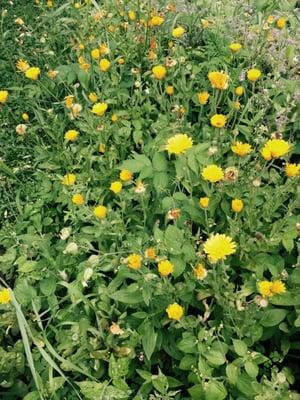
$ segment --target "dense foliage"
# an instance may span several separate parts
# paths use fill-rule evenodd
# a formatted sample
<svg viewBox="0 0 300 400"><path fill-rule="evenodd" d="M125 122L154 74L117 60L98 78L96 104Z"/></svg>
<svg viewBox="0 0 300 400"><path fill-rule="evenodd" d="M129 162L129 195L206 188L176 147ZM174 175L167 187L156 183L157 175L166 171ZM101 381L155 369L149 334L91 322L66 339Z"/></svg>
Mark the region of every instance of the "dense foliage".
<svg viewBox="0 0 300 400"><path fill-rule="evenodd" d="M299 193L300 164L299 109L299 18L296 1L240 0L206 1L89 0L78 2L60 0L12 2L1 0L0 50L0 178L1 182L0 279L0 398L13 400L64 399L133 399L278 400L299 399L300 318Z"/></svg>

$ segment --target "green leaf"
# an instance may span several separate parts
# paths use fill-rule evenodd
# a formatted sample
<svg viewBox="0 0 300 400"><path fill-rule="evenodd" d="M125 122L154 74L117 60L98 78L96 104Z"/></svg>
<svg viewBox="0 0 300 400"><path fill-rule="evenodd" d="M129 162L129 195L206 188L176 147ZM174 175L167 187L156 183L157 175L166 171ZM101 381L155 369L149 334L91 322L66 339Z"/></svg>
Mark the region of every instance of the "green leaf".
<svg viewBox="0 0 300 400"><path fill-rule="evenodd" d="M247 346L243 341L235 339L231 340L233 341L234 350L238 355L242 357L246 355L247 353Z"/></svg>
<svg viewBox="0 0 300 400"><path fill-rule="evenodd" d="M166 376L159 370L159 374L157 375L152 375L152 383L155 389L159 391L159 393L163 394L164 395L167 393L169 385L168 384L168 380Z"/></svg>
<svg viewBox="0 0 300 400"><path fill-rule="evenodd" d="M126 160L120 165L119 169L125 169L129 170L133 173L137 173L141 171L144 167L150 166L151 168L151 162L149 158L144 155L139 154L135 154L133 159L127 160Z"/></svg>
<svg viewBox="0 0 300 400"><path fill-rule="evenodd" d="M257 365L254 362L250 361L246 361L245 365L245 369L247 373L251 378L256 379L257 375L258 375L259 369Z"/></svg>
<svg viewBox="0 0 300 400"><path fill-rule="evenodd" d="M197 363L196 357L194 355L186 354L181 360L179 366L179 368L186 371L190 371L192 366L195 366Z"/></svg>
<svg viewBox="0 0 300 400"><path fill-rule="evenodd" d="M44 278L40 283L40 287L41 291L44 295L49 296L55 292L56 286L56 279L53 277L47 277L49 278Z"/></svg>
<svg viewBox="0 0 300 400"><path fill-rule="evenodd" d="M272 327L277 325L282 321L283 321L289 311L282 309L271 309L273 310L268 310L264 311L264 313L260 321L261 325L265 327Z"/></svg>
<svg viewBox="0 0 300 400"><path fill-rule="evenodd" d="M197 384L192 387L188 389L188 391L190 395L192 400L198 400L202 398L203 398L203 389L201 384Z"/></svg>
<svg viewBox="0 0 300 400"><path fill-rule="evenodd" d="M29 285L27 280L25 279L21 279L23 280L19 280L15 288L14 292L17 299L19 303L23 306L27 306L32 300L36 298L37 294L36 291L33 287Z"/></svg>
<svg viewBox="0 0 300 400"><path fill-rule="evenodd" d="M219 366L225 363L226 361L224 354L219 351L214 350L210 350L205 354L204 355L208 361L210 363L216 366Z"/></svg>
<svg viewBox="0 0 300 400"><path fill-rule="evenodd" d="M171 257L170 260L174 267L174 270L172 275L176 278L178 277L184 272L186 265L185 261L178 257Z"/></svg>
<svg viewBox="0 0 300 400"><path fill-rule="evenodd" d="M238 379L239 375L239 368L235 365L231 363L226 366L226 374L230 383L230 384L235 385Z"/></svg>
<svg viewBox="0 0 300 400"><path fill-rule="evenodd" d="M160 152L156 152L154 155L152 162L153 166L153 167L156 171L163 172L167 171L167 165L168 165L166 157L164 153Z"/></svg>
<svg viewBox="0 0 300 400"><path fill-rule="evenodd" d="M194 354L197 350L197 338L191 334L189 333L187 333L183 338L177 345L178 348L184 353L190 353Z"/></svg>
<svg viewBox="0 0 300 400"><path fill-rule="evenodd" d="M221 400L225 399L227 395L227 391L223 383L217 381L211 380L205 384L205 400Z"/></svg>
<svg viewBox="0 0 300 400"><path fill-rule="evenodd" d="M145 354L148 360L150 360L153 353L155 349L157 337L157 333L155 332L153 327L151 323L149 321L144 328L144 333L142 337L142 342Z"/></svg>
<svg viewBox="0 0 300 400"><path fill-rule="evenodd" d="M109 361L109 377L113 379L113 380L117 380L122 378L126 376L128 374L129 366L129 359L125 357L119 358L116 359L113 354L112 354Z"/></svg>
<svg viewBox="0 0 300 400"><path fill-rule="evenodd" d="M99 383L91 381L84 381L80 382L76 382L79 387L82 394L85 398L87 400L99 400L99 399L103 393L104 390L107 385L106 381Z"/></svg>
<svg viewBox="0 0 300 400"><path fill-rule="evenodd" d="M79 69L77 73L78 79L80 83L85 90L88 90L89 88L89 83L90 77L89 73L81 69Z"/></svg>
<svg viewBox="0 0 300 400"><path fill-rule="evenodd" d="M16 176L12 169L5 164L4 162L0 161L0 172L13 179L16 179Z"/></svg>
<svg viewBox="0 0 300 400"><path fill-rule="evenodd" d="M132 284L125 289L122 289L112 294L110 294L110 297L116 301L119 301L123 303L131 304L135 304L139 303L143 301L142 291L138 289L133 290L131 289L136 288L136 284Z"/></svg>
<svg viewBox="0 0 300 400"><path fill-rule="evenodd" d="M35 269L37 265L37 261L26 261L25 263L21 264L20 264L18 269L20 273L29 273L35 270Z"/></svg>
<svg viewBox="0 0 300 400"><path fill-rule="evenodd" d="M169 177L167 173L165 172L155 172L153 176L153 184L157 192L163 191L168 185L169 181Z"/></svg>

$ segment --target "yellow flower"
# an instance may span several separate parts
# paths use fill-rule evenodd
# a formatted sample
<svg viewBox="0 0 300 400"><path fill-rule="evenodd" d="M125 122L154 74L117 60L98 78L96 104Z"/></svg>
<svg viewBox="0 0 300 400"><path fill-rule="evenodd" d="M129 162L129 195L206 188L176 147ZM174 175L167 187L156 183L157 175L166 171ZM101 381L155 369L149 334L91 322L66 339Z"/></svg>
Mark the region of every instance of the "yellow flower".
<svg viewBox="0 0 300 400"><path fill-rule="evenodd" d="M257 285L259 293L264 297L271 297L273 294L271 290L272 286L272 282L266 281L266 280L264 281L259 281Z"/></svg>
<svg viewBox="0 0 300 400"><path fill-rule="evenodd" d="M55 70L49 70L47 73L48 77L51 79L55 79L59 73L59 71Z"/></svg>
<svg viewBox="0 0 300 400"><path fill-rule="evenodd" d="M98 149L99 152L101 153L105 153L105 148L106 148L105 144L101 143L100 142Z"/></svg>
<svg viewBox="0 0 300 400"><path fill-rule="evenodd" d="M19 25L21 26L24 25L24 22L22 18L18 17L14 22Z"/></svg>
<svg viewBox="0 0 300 400"><path fill-rule="evenodd" d="M131 180L133 175L131 171L129 170L121 170L120 174L120 178L121 180L127 182L125 181L129 181Z"/></svg>
<svg viewBox="0 0 300 400"><path fill-rule="evenodd" d="M129 19L133 21L136 19L136 14L134 10L129 10L128 15Z"/></svg>
<svg viewBox="0 0 300 400"><path fill-rule="evenodd" d="M109 70L111 64L110 61L104 58L103 60L102 58L99 64L99 67L102 72L104 72L108 71L108 68Z"/></svg>
<svg viewBox="0 0 300 400"><path fill-rule="evenodd" d="M199 203L201 207L206 208L209 206L210 198L208 197L202 197L201 199L200 197Z"/></svg>
<svg viewBox="0 0 300 400"><path fill-rule="evenodd" d="M107 207L106 207L102 205L98 205L98 206L94 208L93 212L96 217L100 219L104 219L106 217L107 213Z"/></svg>
<svg viewBox="0 0 300 400"><path fill-rule="evenodd" d="M165 19L159 16L153 16L150 21L150 25L153 26L159 26L163 24L164 20Z"/></svg>
<svg viewBox="0 0 300 400"><path fill-rule="evenodd" d="M129 255L127 259L128 263L128 266L132 269L136 270L141 268L142 256L138 254L132 253L134 254Z"/></svg>
<svg viewBox="0 0 300 400"><path fill-rule="evenodd" d="M20 124L16 126L16 130L17 134L21 136L25 135L25 134L27 127L25 124Z"/></svg>
<svg viewBox="0 0 300 400"><path fill-rule="evenodd" d="M275 159L280 157L284 155L289 152L291 146L289 143L282 139L272 139L268 141L267 141L262 150L261 151L262 157L266 160Z"/></svg>
<svg viewBox="0 0 300 400"><path fill-rule="evenodd" d="M205 29L209 27L210 23L209 21L205 19L201 19L201 23L203 28Z"/></svg>
<svg viewBox="0 0 300 400"><path fill-rule="evenodd" d="M217 128L222 128L226 125L227 121L227 117L225 115L221 114L216 114L212 116L210 120L211 125Z"/></svg>
<svg viewBox="0 0 300 400"><path fill-rule="evenodd" d="M199 264L193 269L194 274L197 279L201 280L205 279L207 275L207 271L204 266L205 265Z"/></svg>
<svg viewBox="0 0 300 400"><path fill-rule="evenodd" d="M159 262L158 267L158 272L163 276L167 276L172 273L173 273L174 269L174 267L172 263L168 260L164 260L164 261Z"/></svg>
<svg viewBox="0 0 300 400"><path fill-rule="evenodd" d="M96 48L96 49L91 50L91 57L94 59L99 59L100 57L100 50Z"/></svg>
<svg viewBox="0 0 300 400"><path fill-rule="evenodd" d="M73 95L69 95L64 98L65 100L66 107L68 108L68 109L72 107L73 103L74 96Z"/></svg>
<svg viewBox="0 0 300 400"><path fill-rule="evenodd" d="M24 72L30 68L30 66L26 60L20 59L19 59L16 64L16 67L19 71Z"/></svg>
<svg viewBox="0 0 300 400"><path fill-rule="evenodd" d="M236 253L236 244L231 237L222 234L216 233L218 234L213 235L208 239L206 241L204 245L204 251L208 256L209 260L214 263L220 260L224 260L230 255Z"/></svg>
<svg viewBox="0 0 300 400"><path fill-rule="evenodd" d="M234 52L237 52L241 50L242 46L240 43L232 43L229 45L229 49Z"/></svg>
<svg viewBox="0 0 300 400"><path fill-rule="evenodd" d="M29 117L28 112L27 114L26 112L22 114L22 119L25 121L29 120Z"/></svg>
<svg viewBox="0 0 300 400"><path fill-rule="evenodd" d="M209 71L208 78L212 87L216 89L224 90L228 88L229 76L226 74L222 72L214 71L210 72Z"/></svg>
<svg viewBox="0 0 300 400"><path fill-rule="evenodd" d="M120 58L118 61L118 64L121 65L125 64L125 59L124 58Z"/></svg>
<svg viewBox="0 0 300 400"><path fill-rule="evenodd" d="M178 27L173 29L172 32L172 36L176 38L180 38L184 35L185 31L185 29L181 26Z"/></svg>
<svg viewBox="0 0 300 400"><path fill-rule="evenodd" d="M8 91L4 90L1 90L0 93L0 104L5 104L8 99L9 94Z"/></svg>
<svg viewBox="0 0 300 400"><path fill-rule="evenodd" d="M241 212L244 206L244 204L242 200L240 199L234 199L233 201L232 199L231 206L233 211L237 213Z"/></svg>
<svg viewBox="0 0 300 400"><path fill-rule="evenodd" d="M193 143L193 141L188 135L184 134L176 134L176 135L168 139L167 146L166 144L166 149L169 153L170 154L182 154L192 147Z"/></svg>
<svg viewBox="0 0 300 400"><path fill-rule="evenodd" d="M280 17L276 22L276 24L277 28L282 29L285 27L286 23L286 19L284 17Z"/></svg>
<svg viewBox="0 0 300 400"><path fill-rule="evenodd" d="M213 164L214 165L209 165L205 167L202 171L202 177L206 180L213 183L217 182L223 179L224 177L224 173L222 169L218 166Z"/></svg>
<svg viewBox="0 0 300 400"><path fill-rule="evenodd" d="M294 177L300 174L300 164L291 163L287 163L284 168L285 170L286 175L289 177Z"/></svg>
<svg viewBox="0 0 300 400"><path fill-rule="evenodd" d="M241 157L243 157L250 153L252 150L252 148L250 144L246 143L239 142L235 142L231 147L231 150L236 154Z"/></svg>
<svg viewBox="0 0 300 400"><path fill-rule="evenodd" d="M233 104L233 108L237 110L239 110L241 107L241 103L239 101L235 101Z"/></svg>
<svg viewBox="0 0 300 400"><path fill-rule="evenodd" d="M256 68L252 69L251 69L247 71L247 76L248 80L252 81L250 82L255 82L260 78L262 73L261 72L259 69L254 69Z"/></svg>
<svg viewBox="0 0 300 400"><path fill-rule="evenodd" d="M210 96L210 94L209 93L205 91L206 92L201 92L197 93L198 101L201 105L203 105L207 104L208 100Z"/></svg>
<svg viewBox="0 0 300 400"><path fill-rule="evenodd" d="M89 93L88 97L91 102L93 103L97 102L98 98L97 94L94 92L90 92L92 93Z"/></svg>
<svg viewBox="0 0 300 400"><path fill-rule="evenodd" d="M107 45L103 43L99 46L99 50L101 55L105 55L109 53L109 49Z"/></svg>
<svg viewBox="0 0 300 400"><path fill-rule="evenodd" d="M168 315L168 319L169 318L173 320L180 320L182 317L184 313L184 311L183 307L182 307L176 303L172 303L174 304L170 304L167 308L166 311Z"/></svg>
<svg viewBox="0 0 300 400"><path fill-rule="evenodd" d="M119 118L117 114L113 114L111 118L111 120L113 123L117 122L117 121Z"/></svg>
<svg viewBox="0 0 300 400"><path fill-rule="evenodd" d="M165 67L161 65L158 65L152 68L152 72L155 78L159 80L162 80L166 75L167 71Z"/></svg>
<svg viewBox="0 0 300 400"><path fill-rule="evenodd" d="M286 292L286 288L284 283L280 280L276 280L272 282L271 290L273 294L281 294L285 292Z"/></svg>
<svg viewBox="0 0 300 400"><path fill-rule="evenodd" d="M80 193L76 193L78 194L74 194L72 197L72 200L73 204L78 205L83 205L84 203L84 198Z"/></svg>
<svg viewBox="0 0 300 400"><path fill-rule="evenodd" d="M174 87L172 86L167 86L165 89L166 93L171 96L172 95L174 94Z"/></svg>
<svg viewBox="0 0 300 400"><path fill-rule="evenodd" d="M244 88L243 86L239 86L235 88L235 94L238 96L242 96L244 93Z"/></svg>
<svg viewBox="0 0 300 400"><path fill-rule="evenodd" d="M275 19L273 15L269 15L267 19L267 23L270 24L272 24L273 23Z"/></svg>
<svg viewBox="0 0 300 400"><path fill-rule="evenodd" d="M80 9L81 5L80 3L76 2L74 5L75 10L76 9Z"/></svg>
<svg viewBox="0 0 300 400"><path fill-rule="evenodd" d="M65 134L64 136L65 140L69 141L73 141L72 142L76 140L79 134L79 132L75 130L68 130Z"/></svg>
<svg viewBox="0 0 300 400"><path fill-rule="evenodd" d="M111 191L116 194L120 193L122 189L122 182L118 181L115 181L111 183L110 188Z"/></svg>
<svg viewBox="0 0 300 400"><path fill-rule="evenodd" d="M63 178L61 183L66 186L71 186L75 184L76 179L76 175L74 174L66 174Z"/></svg>
<svg viewBox="0 0 300 400"><path fill-rule="evenodd" d="M0 290L0 304L6 304L10 302L11 300L11 296L9 291L10 290L5 288L5 289Z"/></svg>
<svg viewBox="0 0 300 400"><path fill-rule="evenodd" d="M40 68L36 67L32 67L28 69L25 72L26 79L27 78L33 80L37 80L40 74L41 73Z"/></svg>
<svg viewBox="0 0 300 400"><path fill-rule="evenodd" d="M105 113L108 107L107 103L97 103L93 105L92 111L93 113L99 116L103 116Z"/></svg>
<svg viewBox="0 0 300 400"><path fill-rule="evenodd" d="M155 259L156 257L156 252L154 248L152 247L150 247L146 249L145 252L145 257L149 259Z"/></svg>

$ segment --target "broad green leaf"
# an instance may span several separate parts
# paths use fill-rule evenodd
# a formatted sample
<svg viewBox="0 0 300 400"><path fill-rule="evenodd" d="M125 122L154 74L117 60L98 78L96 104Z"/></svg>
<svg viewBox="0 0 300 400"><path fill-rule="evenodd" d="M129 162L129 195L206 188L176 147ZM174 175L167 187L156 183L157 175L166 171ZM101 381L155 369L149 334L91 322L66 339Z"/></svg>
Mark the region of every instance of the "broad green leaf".
<svg viewBox="0 0 300 400"><path fill-rule="evenodd" d="M225 399L227 395L227 391L223 383L216 381L212 380L208 382L207 382L204 387L205 396L205 400L221 400Z"/></svg>
<svg viewBox="0 0 300 400"><path fill-rule="evenodd" d="M204 355L210 364L218 366L224 364L226 361L226 359L224 355L219 351L214 350L210 350L205 354Z"/></svg>
<svg viewBox="0 0 300 400"><path fill-rule="evenodd" d="M230 383L230 384L235 385L238 379L239 373L240 372L238 367L235 365L231 363L226 366L226 374Z"/></svg>
<svg viewBox="0 0 300 400"><path fill-rule="evenodd" d="M163 172L167 171L167 165L168 165L166 157L164 153L160 152L156 152L153 157L152 163L155 170L159 172Z"/></svg>
<svg viewBox="0 0 300 400"><path fill-rule="evenodd" d="M246 361L245 365L245 369L247 373L251 378L256 379L257 375L258 375L259 369L257 365L254 362L250 361Z"/></svg>
<svg viewBox="0 0 300 400"><path fill-rule="evenodd" d="M232 342L233 342L234 350L238 355L242 357L246 355L247 353L247 345L241 340L233 339Z"/></svg>
<svg viewBox="0 0 300 400"><path fill-rule="evenodd" d="M265 327L272 327L277 325L282 321L283 321L289 311L282 309L273 309L271 310L265 310L263 315L260 321L261 325Z"/></svg>
<svg viewBox="0 0 300 400"><path fill-rule="evenodd" d="M130 290L130 286L126 289L122 289L110 295L110 297L116 301L119 301L123 303L132 304L136 304L142 302L143 300L142 292L138 289L133 291Z"/></svg>
<svg viewBox="0 0 300 400"><path fill-rule="evenodd" d="M157 333L155 332L153 327L151 323L149 323L151 322L147 323L145 329L144 328L144 333L142 337L142 342L145 354L148 360L150 360L153 353L155 349L157 337Z"/></svg>

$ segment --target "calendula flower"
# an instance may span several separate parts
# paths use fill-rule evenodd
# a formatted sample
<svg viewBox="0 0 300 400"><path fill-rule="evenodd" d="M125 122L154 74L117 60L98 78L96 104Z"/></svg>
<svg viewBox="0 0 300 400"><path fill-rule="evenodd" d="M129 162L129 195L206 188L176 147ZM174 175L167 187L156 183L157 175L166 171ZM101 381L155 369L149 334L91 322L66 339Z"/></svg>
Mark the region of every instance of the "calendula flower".
<svg viewBox="0 0 300 400"><path fill-rule="evenodd" d="M47 74L49 78L54 80L57 76L59 73L59 71L55 70L49 70L47 73Z"/></svg>
<svg viewBox="0 0 300 400"><path fill-rule="evenodd" d="M163 24L164 20L164 18L159 16L153 16L150 20L150 26L159 26Z"/></svg>
<svg viewBox="0 0 300 400"><path fill-rule="evenodd" d="M119 118L117 114L113 114L111 118L111 120L113 123L117 122Z"/></svg>
<svg viewBox="0 0 300 400"><path fill-rule="evenodd" d="M145 193L146 189L145 184L144 186L143 181L142 183L141 181L137 183L135 188L134 191L134 192L138 194L142 194Z"/></svg>
<svg viewBox="0 0 300 400"><path fill-rule="evenodd" d="M226 234L220 234L218 233L213 235L208 239L206 241L204 245L204 251L208 256L209 260L214 263L220 260L224 260L230 255L236 253L236 244L231 237L224 235Z"/></svg>
<svg viewBox="0 0 300 400"><path fill-rule="evenodd" d="M241 50L242 46L240 43L238 43L234 42L236 43L232 43L229 45L229 49L234 52L237 52Z"/></svg>
<svg viewBox="0 0 300 400"><path fill-rule="evenodd" d="M250 153L252 150L252 148L250 144L246 143L239 142L235 142L231 147L231 150L236 154L241 157L243 157Z"/></svg>
<svg viewBox="0 0 300 400"><path fill-rule="evenodd" d="M103 60L102 58L99 64L99 67L102 72L106 72L110 68L111 62L108 60L104 58Z"/></svg>
<svg viewBox="0 0 300 400"><path fill-rule="evenodd" d="M133 175L131 171L129 170L121 170L120 175L120 179L125 182L131 180Z"/></svg>
<svg viewBox="0 0 300 400"><path fill-rule="evenodd" d="M72 142L76 140L79 134L79 132L75 130L69 130L65 133L64 137L66 141L72 141Z"/></svg>
<svg viewBox="0 0 300 400"><path fill-rule="evenodd" d="M6 90L1 90L0 93L0 104L5 104L7 102L9 95L8 91Z"/></svg>
<svg viewBox="0 0 300 400"><path fill-rule="evenodd" d="M271 290L273 294L281 294L285 292L286 292L286 288L284 283L280 280L274 280L272 283Z"/></svg>
<svg viewBox="0 0 300 400"><path fill-rule="evenodd" d="M180 38L184 35L185 31L185 30L182 26L178 26L178 27L173 29L172 32L172 36L176 38Z"/></svg>
<svg viewBox="0 0 300 400"><path fill-rule="evenodd" d="M23 59L19 59L16 64L16 67L19 71L24 72L30 68L30 66L27 61Z"/></svg>
<svg viewBox="0 0 300 400"><path fill-rule="evenodd" d="M264 297L271 297L273 294L271 290L272 284L273 283L265 280L257 283L258 290L260 294Z"/></svg>
<svg viewBox="0 0 300 400"><path fill-rule="evenodd" d="M210 198L208 197L202 197L201 199L200 197L199 203L201 207L206 208L209 206Z"/></svg>
<svg viewBox="0 0 300 400"><path fill-rule="evenodd" d="M105 153L106 148L105 144L101 143L100 142L98 149L99 152L103 154Z"/></svg>
<svg viewBox="0 0 300 400"><path fill-rule="evenodd" d="M200 280L204 280L205 279L207 275L207 271L204 266L203 264L198 264L193 270L195 277Z"/></svg>
<svg viewBox="0 0 300 400"><path fill-rule="evenodd" d="M230 181L233 182L238 179L239 173L239 172L237 168L235 167L230 167L232 166L228 167L227 167L224 172L224 180L230 182Z"/></svg>
<svg viewBox="0 0 300 400"><path fill-rule="evenodd" d="M97 102L98 98L97 94L94 92L90 92L92 93L89 93L88 97L91 102L93 103Z"/></svg>
<svg viewBox="0 0 300 400"><path fill-rule="evenodd" d="M66 247L64 251L62 252L65 254L74 254L78 253L78 245L74 242L70 242Z"/></svg>
<svg viewBox="0 0 300 400"><path fill-rule="evenodd" d="M77 103L75 103L72 107L72 112L75 118L82 110L82 108L81 104Z"/></svg>
<svg viewBox="0 0 300 400"><path fill-rule="evenodd" d="M136 270L141 268L142 258L142 256L138 254L134 253L127 257L127 260L129 268Z"/></svg>
<svg viewBox="0 0 300 400"><path fill-rule="evenodd" d="M231 203L232 210L237 213L241 212L244 206L244 204L242 200L240 199L233 199Z"/></svg>
<svg viewBox="0 0 300 400"><path fill-rule="evenodd" d="M36 67L29 67L25 72L26 79L27 78L33 80L37 80L41 72L40 68Z"/></svg>
<svg viewBox="0 0 300 400"><path fill-rule="evenodd" d="M27 128L28 127L24 124L20 124L16 126L16 131L18 135L23 136L25 135Z"/></svg>
<svg viewBox="0 0 300 400"><path fill-rule="evenodd" d="M103 55L109 54L109 47L106 45L108 44L102 43L99 47L100 54Z"/></svg>
<svg viewBox="0 0 300 400"><path fill-rule="evenodd" d="M267 19L267 23L270 24L274 23L275 19L273 15L269 15Z"/></svg>
<svg viewBox="0 0 300 400"><path fill-rule="evenodd" d="M165 89L166 93L171 96L172 95L174 94L174 87L172 86L167 86Z"/></svg>
<svg viewBox="0 0 300 400"><path fill-rule="evenodd" d="M201 23L203 28L205 29L209 27L210 23L209 21L205 19L201 19Z"/></svg>
<svg viewBox="0 0 300 400"><path fill-rule="evenodd" d="M247 71L247 76L248 80L252 81L250 82L255 82L260 78L262 73L261 72L259 69L254 69L256 68L252 69L251 69Z"/></svg>
<svg viewBox="0 0 300 400"><path fill-rule="evenodd" d="M102 205L98 205L98 206L94 208L93 212L96 217L100 219L104 219L107 215L107 207L106 207Z"/></svg>
<svg viewBox="0 0 300 400"><path fill-rule="evenodd" d="M244 88L243 86L239 86L235 88L235 94L238 96L242 96L244 93Z"/></svg>
<svg viewBox="0 0 300 400"><path fill-rule="evenodd" d="M24 25L24 22L22 18L18 17L17 20L16 18L14 22L19 25L21 26Z"/></svg>
<svg viewBox="0 0 300 400"><path fill-rule="evenodd" d="M152 68L152 72L155 78L159 80L161 80L166 76L167 72L166 68L162 65L157 65Z"/></svg>
<svg viewBox="0 0 300 400"><path fill-rule="evenodd" d="M187 135L185 134L176 134L176 135L168 139L167 146L166 144L166 149L169 153L170 154L184 154L187 150L191 148L193 144L193 140Z"/></svg>
<svg viewBox="0 0 300 400"><path fill-rule="evenodd" d="M276 24L277 28L282 29L286 26L286 19L284 17L280 17L276 22Z"/></svg>
<svg viewBox="0 0 300 400"><path fill-rule="evenodd" d="M9 289L5 288L1 290L0 291L0 304L7 304L11 301L11 297Z"/></svg>
<svg viewBox="0 0 300 400"><path fill-rule="evenodd" d="M179 320L183 317L184 313L184 309L179 304L175 303L172 304L171 304L167 307L166 311L168 315L168 319L169 318L173 320Z"/></svg>
<svg viewBox="0 0 300 400"><path fill-rule="evenodd" d="M300 174L300 164L291 163L287 163L284 168L286 175L291 178L296 176Z"/></svg>
<svg viewBox="0 0 300 400"><path fill-rule="evenodd" d="M124 58L120 58L119 60L118 58L118 64L120 65L124 65L125 63L125 59Z"/></svg>
<svg viewBox="0 0 300 400"><path fill-rule="evenodd" d="M222 169L218 166L213 164L214 165L209 165L207 166L203 169L201 174L204 179L212 183L214 183L220 181L224 178L224 173Z"/></svg>
<svg viewBox="0 0 300 400"><path fill-rule="evenodd" d="M205 91L206 92L201 92L197 93L198 101L201 105L203 105L207 104L208 100L210 96L210 94L209 93Z"/></svg>
<svg viewBox="0 0 300 400"><path fill-rule="evenodd" d="M216 89L223 90L227 89L228 88L229 76L226 74L222 72L214 71L210 72L209 71L208 78L212 87Z"/></svg>
<svg viewBox="0 0 300 400"><path fill-rule="evenodd" d="M115 181L111 183L110 188L111 191L116 194L120 193L122 189L122 182L118 181Z"/></svg>
<svg viewBox="0 0 300 400"><path fill-rule="evenodd" d="M212 116L210 120L211 125L217 128L222 128L226 125L227 121L227 117L225 115L221 114L216 114Z"/></svg>
<svg viewBox="0 0 300 400"><path fill-rule="evenodd" d="M76 180L76 175L71 173L64 175L63 179L62 179L61 183L66 186L71 186L75 184Z"/></svg>
<svg viewBox="0 0 300 400"><path fill-rule="evenodd" d="M173 272L174 271L174 267L172 263L168 260L164 260L160 262L159 261L158 268L158 272L163 276L167 276Z"/></svg>
<svg viewBox="0 0 300 400"><path fill-rule="evenodd" d="M239 101L235 101L233 104L233 108L237 110L239 110L241 107L241 103Z"/></svg>
<svg viewBox="0 0 300 400"><path fill-rule="evenodd" d="M27 114L26 112L22 114L22 118L24 121L28 121L29 119L29 117L28 112Z"/></svg>
<svg viewBox="0 0 300 400"><path fill-rule="evenodd" d="M108 107L107 103L97 103L93 105L92 111L93 113L99 116L103 116L105 113Z"/></svg>
<svg viewBox="0 0 300 400"><path fill-rule="evenodd" d="M146 258L154 260L156 257L156 250L152 247L150 247L146 249L145 252L145 256Z"/></svg>
<svg viewBox="0 0 300 400"><path fill-rule="evenodd" d="M181 214L181 210L177 208L171 210L169 210L167 214L167 219L172 220L178 219L179 218Z"/></svg>
<svg viewBox="0 0 300 400"><path fill-rule="evenodd" d="M91 50L91 57L94 59L99 59L100 57L100 50L98 48L94 48L96 49Z"/></svg>
<svg viewBox="0 0 300 400"><path fill-rule="evenodd" d="M289 143L282 139L272 139L268 141L267 141L263 148L262 147L261 153L264 159L268 161L272 159L275 159L281 157L289 152L290 150L291 145Z"/></svg>
<svg viewBox="0 0 300 400"><path fill-rule="evenodd" d="M83 195L82 195L79 193L72 195L72 203L76 205L83 205L84 203L84 199Z"/></svg>

